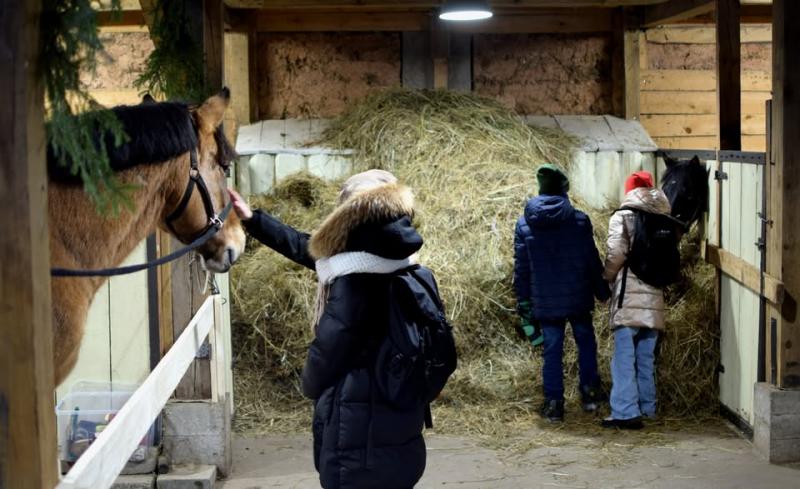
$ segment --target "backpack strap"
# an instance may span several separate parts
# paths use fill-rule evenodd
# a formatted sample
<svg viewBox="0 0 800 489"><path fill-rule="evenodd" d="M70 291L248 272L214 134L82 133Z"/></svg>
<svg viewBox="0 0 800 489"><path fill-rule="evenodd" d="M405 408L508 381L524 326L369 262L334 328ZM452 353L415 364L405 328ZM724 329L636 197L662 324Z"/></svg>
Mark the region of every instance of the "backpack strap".
<svg viewBox="0 0 800 489"><path fill-rule="evenodd" d="M438 293L433 288L428 282L417 273L419 266L413 268L407 269L409 273L413 276L418 283L420 283L429 295L436 306L442 311L444 311L444 308Z"/></svg>
<svg viewBox="0 0 800 489"><path fill-rule="evenodd" d="M627 262L623 268L623 274L620 288L620 292L618 300L618 309L621 309L623 306L623 302L626 289L627 278L628 272L628 267Z"/></svg>

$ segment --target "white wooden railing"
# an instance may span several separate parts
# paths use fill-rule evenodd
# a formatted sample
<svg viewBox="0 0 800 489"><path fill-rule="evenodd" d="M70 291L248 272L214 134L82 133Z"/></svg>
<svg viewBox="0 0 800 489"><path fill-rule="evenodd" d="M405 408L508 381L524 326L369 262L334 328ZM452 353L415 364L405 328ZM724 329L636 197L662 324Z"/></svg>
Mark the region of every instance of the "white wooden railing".
<svg viewBox="0 0 800 489"><path fill-rule="evenodd" d="M57 489L107 489L111 487L128 460L169 399L194 359L197 352L208 336L213 351L211 368L212 382L212 399L218 401L225 398L226 386L224 341L220 330L221 302L219 296L212 296L206 300L168 352L108 425L58 484Z"/></svg>

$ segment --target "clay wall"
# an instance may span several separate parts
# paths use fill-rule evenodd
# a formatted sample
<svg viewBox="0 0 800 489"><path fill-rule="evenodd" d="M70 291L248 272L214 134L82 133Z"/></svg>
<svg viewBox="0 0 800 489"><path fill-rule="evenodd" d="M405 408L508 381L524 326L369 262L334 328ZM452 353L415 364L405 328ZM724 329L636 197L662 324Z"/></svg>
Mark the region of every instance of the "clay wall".
<svg viewBox="0 0 800 489"><path fill-rule="evenodd" d="M529 115L564 114L606 114L612 112L611 57L611 35L503 34L474 35L473 42L473 89L478 94L497 99L520 114Z"/></svg>
<svg viewBox="0 0 800 489"><path fill-rule="evenodd" d="M345 107L363 97L372 91L401 85L401 35L397 33L349 33L267 33L259 35L257 48L259 119L299 118L327 118L341 113Z"/></svg>

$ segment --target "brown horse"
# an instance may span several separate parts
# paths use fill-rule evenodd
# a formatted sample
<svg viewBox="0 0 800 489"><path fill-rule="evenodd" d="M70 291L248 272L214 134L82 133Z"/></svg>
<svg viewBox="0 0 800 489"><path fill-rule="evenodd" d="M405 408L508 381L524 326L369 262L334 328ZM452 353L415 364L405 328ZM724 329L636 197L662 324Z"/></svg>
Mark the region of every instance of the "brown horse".
<svg viewBox="0 0 800 489"><path fill-rule="evenodd" d="M220 128L229 100L227 88L194 109L183 104L146 102L137 106L121 106L113 109L125 128L130 142L109 151L112 166L120 182L137 186L133 193L134 211L124 211L117 217L105 217L99 214L78 184L50 161L49 208L51 263L53 267L80 269L98 269L118 266L142 240L159 228L168 231L184 243L189 243L209 226L208 202L204 203L198 184L192 190L186 186L190 178L192 153L196 155L197 167L207 189L213 211L219 214L228 201L225 173L234 153ZM77 360L89 306L93 297L106 278L70 278L52 279L55 383L60 384L73 368ZM226 272L244 250L245 234L238 219L232 211L217 234L197 250L209 271ZM188 201L182 202L184 195L190 193ZM184 204L183 211L176 212Z"/></svg>

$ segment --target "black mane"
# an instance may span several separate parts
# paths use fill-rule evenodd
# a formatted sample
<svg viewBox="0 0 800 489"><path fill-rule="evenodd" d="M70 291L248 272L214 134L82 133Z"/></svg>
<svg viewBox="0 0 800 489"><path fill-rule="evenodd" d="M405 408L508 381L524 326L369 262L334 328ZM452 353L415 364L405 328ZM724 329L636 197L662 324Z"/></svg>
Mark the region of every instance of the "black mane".
<svg viewBox="0 0 800 489"><path fill-rule="evenodd" d="M665 158L667 168L662 179L662 188L670 203L672 210L672 216L686 223L688 228L693 222L701 218L708 206L709 191L708 186L708 171L704 164L700 162L698 158L694 157L690 160L676 160Z"/></svg>
<svg viewBox="0 0 800 489"><path fill-rule="evenodd" d="M113 137L109 134L103 135L108 153L112 171L121 171L142 164L162 163L178 156L198 146L198 142L195 124L189 105L177 102L146 102L139 105L131 106L122 105L111 109L120 121L128 137L128 142L114 148ZM51 179L68 182L80 182L79 176L72 175L69 168L59 165L52 148L48 147L47 159L48 171ZM214 135L218 148L218 162L224 167L235 158L235 152L219 126Z"/></svg>

